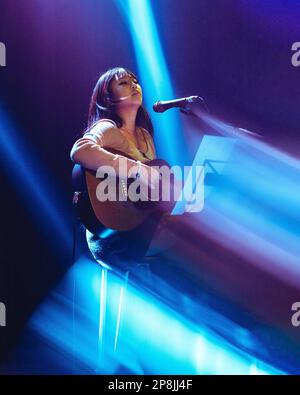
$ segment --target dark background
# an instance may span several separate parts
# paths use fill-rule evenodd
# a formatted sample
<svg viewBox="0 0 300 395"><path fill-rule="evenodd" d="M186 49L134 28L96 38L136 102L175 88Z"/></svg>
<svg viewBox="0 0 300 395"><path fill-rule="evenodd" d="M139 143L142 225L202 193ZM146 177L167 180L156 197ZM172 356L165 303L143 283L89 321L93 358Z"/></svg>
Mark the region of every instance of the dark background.
<svg viewBox="0 0 300 395"><path fill-rule="evenodd" d="M57 282L72 263L71 163L69 157L70 149L76 137L85 126L90 95L98 75L110 67L120 65L138 72L129 30L112 0L0 0L0 41L6 44L8 66L0 68L0 105L14 125L11 137L16 149L15 155L8 155L5 144L1 146L1 174L2 194L0 277L0 300L7 305L7 328L0 328L0 346L3 352L10 349L31 313L51 288ZM199 94L204 97L212 113L227 121L261 134L268 142L295 155L299 154L300 98L300 69L291 65L292 43L300 40L300 6L295 2L274 1L188 0L152 0L151 2L172 81L178 97L194 94ZM47 185L47 197L63 222L69 242L64 243L58 230L49 219L46 211L30 205L30 196L25 197L24 184L18 185L18 166L28 166L18 154L19 148L34 160L36 178ZM1 124L3 139L11 133ZM34 188L28 190L29 195L39 190L39 181Z"/></svg>

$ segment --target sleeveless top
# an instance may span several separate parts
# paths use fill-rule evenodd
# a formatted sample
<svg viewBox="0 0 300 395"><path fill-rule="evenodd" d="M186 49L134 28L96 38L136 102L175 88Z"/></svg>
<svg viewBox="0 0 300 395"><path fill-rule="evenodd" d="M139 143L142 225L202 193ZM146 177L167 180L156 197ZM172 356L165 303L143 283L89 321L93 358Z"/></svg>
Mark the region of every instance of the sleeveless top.
<svg viewBox="0 0 300 395"><path fill-rule="evenodd" d="M153 139L149 132L145 129L141 127L136 127L136 135L134 135L122 127L118 128L115 122L109 119L101 119L88 131L84 134L83 138L79 139L74 145L78 144L82 139L90 139L98 144L102 149L111 148L119 151L129 156L135 160L140 160L141 162L145 162L149 160L155 159L156 155ZM104 122L109 122L115 126L115 128L111 129L104 133L97 129L97 125Z"/></svg>

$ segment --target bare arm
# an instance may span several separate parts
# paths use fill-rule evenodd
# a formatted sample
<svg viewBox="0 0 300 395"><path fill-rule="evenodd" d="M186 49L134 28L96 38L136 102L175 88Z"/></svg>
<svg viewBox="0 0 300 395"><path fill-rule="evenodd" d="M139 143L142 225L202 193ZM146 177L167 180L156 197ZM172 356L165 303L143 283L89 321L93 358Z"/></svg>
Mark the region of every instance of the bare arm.
<svg viewBox="0 0 300 395"><path fill-rule="evenodd" d="M87 169L94 170L96 171L100 166L109 166L113 168L117 177L119 174L119 166L128 170L137 165L136 161L129 159L124 156L114 154L102 147L110 147L115 148L118 143L119 133L117 127L112 123L108 121L104 121L97 124L87 133L81 138L76 141L73 146L70 155L71 159L74 163L79 164Z"/></svg>

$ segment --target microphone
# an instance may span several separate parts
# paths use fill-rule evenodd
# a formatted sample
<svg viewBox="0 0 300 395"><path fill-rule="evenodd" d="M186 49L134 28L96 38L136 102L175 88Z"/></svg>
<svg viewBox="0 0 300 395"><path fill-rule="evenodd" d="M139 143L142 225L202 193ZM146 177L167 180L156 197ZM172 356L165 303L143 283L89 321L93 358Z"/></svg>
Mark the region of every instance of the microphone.
<svg viewBox="0 0 300 395"><path fill-rule="evenodd" d="M203 101L203 98L199 96L192 96L188 97L166 101L157 101L153 106L153 111L161 113L171 108L177 107L182 108L184 108L189 104L199 99Z"/></svg>

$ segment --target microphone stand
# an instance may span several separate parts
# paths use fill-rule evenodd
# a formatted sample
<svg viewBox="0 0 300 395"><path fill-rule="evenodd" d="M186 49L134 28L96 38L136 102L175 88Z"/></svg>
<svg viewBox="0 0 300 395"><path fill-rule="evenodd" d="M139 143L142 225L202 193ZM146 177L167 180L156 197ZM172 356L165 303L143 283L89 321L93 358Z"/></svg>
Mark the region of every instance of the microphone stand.
<svg viewBox="0 0 300 395"><path fill-rule="evenodd" d="M195 113L189 106L190 103L194 103L199 100L204 107L207 113L210 113L210 111L207 105L204 100L201 96L193 96L193 100L191 100L182 108L180 108L180 112L188 116L192 116L201 119L201 116Z"/></svg>
<svg viewBox="0 0 300 395"><path fill-rule="evenodd" d="M212 116L210 111L207 105L202 97L198 96L194 96L194 100L190 102L192 104L199 100L203 106L205 110L192 110L188 103L182 108L180 108L180 112L187 116L193 117L201 121L205 122L208 126L213 127L216 131L218 128L212 125L208 120L214 120L220 122L219 128L223 129L221 133L218 131L219 134L227 135L231 137L250 137L254 138L263 139L262 135L245 129L232 124L227 124L223 122ZM228 128L232 129L229 132ZM203 115L204 112L204 117Z"/></svg>

